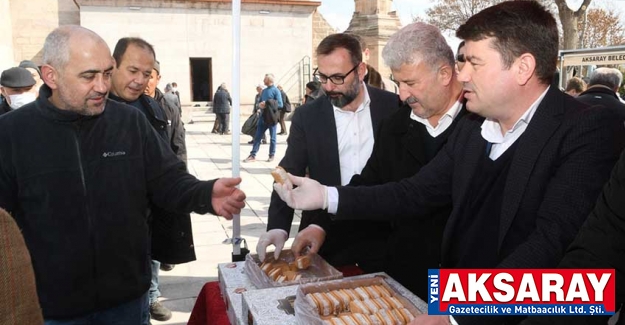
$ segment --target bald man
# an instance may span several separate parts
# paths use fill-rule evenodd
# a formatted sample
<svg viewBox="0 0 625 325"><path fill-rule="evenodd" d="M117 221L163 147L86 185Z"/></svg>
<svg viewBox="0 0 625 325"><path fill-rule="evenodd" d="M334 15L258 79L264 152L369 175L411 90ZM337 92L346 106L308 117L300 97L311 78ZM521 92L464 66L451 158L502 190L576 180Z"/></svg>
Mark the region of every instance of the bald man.
<svg viewBox="0 0 625 325"><path fill-rule="evenodd" d="M244 206L245 194L234 187L241 179L223 179L200 181L187 173L183 162L178 159L163 139L159 137L144 114L130 106L108 99L114 62L108 47L102 38L88 29L70 25L59 27L48 35L44 44L42 74L45 83L36 101L0 118L0 206L11 213L22 231L33 261L38 293L46 325L57 324L148 324L148 291L151 276L147 210L151 202L164 209L182 213L210 213L230 218Z"/></svg>

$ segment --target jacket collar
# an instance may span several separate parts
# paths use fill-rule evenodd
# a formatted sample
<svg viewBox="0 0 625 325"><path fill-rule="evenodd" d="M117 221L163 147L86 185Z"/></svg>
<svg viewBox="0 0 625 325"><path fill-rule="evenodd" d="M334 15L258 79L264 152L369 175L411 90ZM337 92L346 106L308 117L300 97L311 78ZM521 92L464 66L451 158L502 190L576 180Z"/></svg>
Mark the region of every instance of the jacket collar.
<svg viewBox="0 0 625 325"><path fill-rule="evenodd" d="M44 117L55 121L66 122L73 122L93 119L99 117L101 115L90 116L82 115L78 113L71 111L59 109L50 102L49 99L52 95L52 90L45 84L40 87L39 96L36 101L36 106L41 113L42 113ZM109 106L108 105L108 99L105 105ZM103 115L106 110L106 106L104 110Z"/></svg>
<svg viewBox="0 0 625 325"><path fill-rule="evenodd" d="M609 95L617 99L619 99L618 98L615 92L607 87L597 86L592 86L594 87L587 88L587 90L581 93L579 96L587 95L592 94L604 94Z"/></svg>

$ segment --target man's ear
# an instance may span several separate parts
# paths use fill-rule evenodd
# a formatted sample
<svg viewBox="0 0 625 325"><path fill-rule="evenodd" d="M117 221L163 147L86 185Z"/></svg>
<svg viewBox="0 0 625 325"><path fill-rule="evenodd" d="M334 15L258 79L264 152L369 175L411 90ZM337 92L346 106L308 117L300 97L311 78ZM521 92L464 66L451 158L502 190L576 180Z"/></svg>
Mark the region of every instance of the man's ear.
<svg viewBox="0 0 625 325"><path fill-rule="evenodd" d="M58 87L57 82L58 84L58 71L53 67L49 65L42 65L40 71L41 69L41 72L42 78L46 85L47 85L52 89L57 89Z"/></svg>
<svg viewBox="0 0 625 325"><path fill-rule="evenodd" d="M366 64L367 63L361 62L358 67L357 69L358 73L358 77L360 81L363 81L365 76L367 73L367 68Z"/></svg>
<svg viewBox="0 0 625 325"><path fill-rule="evenodd" d="M438 69L437 76L442 85L447 86L453 79L453 70L456 68L445 64Z"/></svg>
<svg viewBox="0 0 625 325"><path fill-rule="evenodd" d="M516 69L516 77L518 85L526 85L535 73L536 67L536 61L534 56L528 53L524 53L514 61L513 65Z"/></svg>

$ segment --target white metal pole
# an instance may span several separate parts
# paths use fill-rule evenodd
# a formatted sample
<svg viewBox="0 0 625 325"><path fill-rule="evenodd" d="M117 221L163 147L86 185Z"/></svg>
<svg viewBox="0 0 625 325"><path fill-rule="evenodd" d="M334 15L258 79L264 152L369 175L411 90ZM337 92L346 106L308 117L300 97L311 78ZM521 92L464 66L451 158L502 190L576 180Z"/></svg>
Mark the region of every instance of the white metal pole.
<svg viewBox="0 0 625 325"><path fill-rule="evenodd" d="M240 134L239 130L240 126L240 49L241 5L241 0L233 0L232 3L232 68L232 110L231 114L232 120L231 128L232 144L232 177L240 177ZM237 255L241 254L241 242L239 238L241 237L240 218L240 214L234 215L232 222L233 224L232 244L233 242L233 254Z"/></svg>

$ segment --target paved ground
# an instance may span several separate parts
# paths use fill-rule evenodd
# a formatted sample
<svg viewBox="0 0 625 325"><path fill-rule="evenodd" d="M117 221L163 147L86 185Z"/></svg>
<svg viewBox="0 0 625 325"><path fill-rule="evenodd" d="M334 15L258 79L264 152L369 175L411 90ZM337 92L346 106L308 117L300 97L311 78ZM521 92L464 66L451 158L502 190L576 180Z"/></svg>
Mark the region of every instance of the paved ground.
<svg viewBox="0 0 625 325"><path fill-rule="evenodd" d="M165 322L152 321L153 324L186 324L198 294L204 282L217 280L217 264L231 261L232 246L221 243L232 236L232 222L210 215L192 215L193 229L197 260L188 264L177 265L171 272L161 272L160 279L161 300L173 313L172 320ZM241 234L246 240L251 251L255 253L255 248L258 238L266 229L267 215L273 180L269 171L276 166L283 157L286 147L286 136L278 136L276 159L271 163L264 162L268 156L269 145L262 145L257 155L258 161L253 163L241 163L242 190L247 194L247 207L241 212ZM193 116L194 123L186 125L186 139L190 172L199 178L207 180L232 175L232 136L211 134L215 114L194 111ZM241 135L240 156L242 160L248 156L252 146L247 143L252 137ZM299 222L299 215L294 219L292 234L296 233ZM189 121L189 114L185 112L184 120ZM241 127L232 127L232 131L239 131ZM246 117L241 117L243 123ZM291 246L289 241L286 246Z"/></svg>

